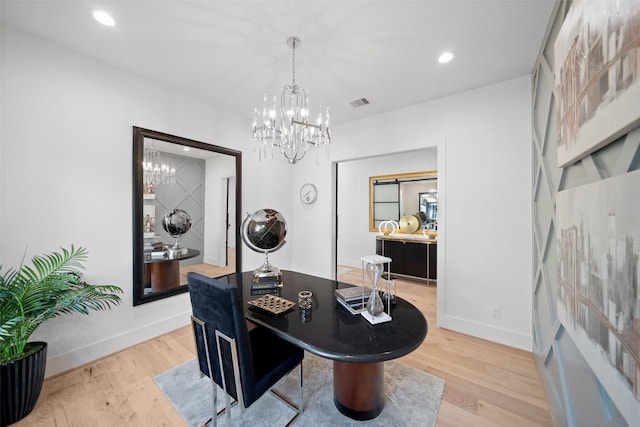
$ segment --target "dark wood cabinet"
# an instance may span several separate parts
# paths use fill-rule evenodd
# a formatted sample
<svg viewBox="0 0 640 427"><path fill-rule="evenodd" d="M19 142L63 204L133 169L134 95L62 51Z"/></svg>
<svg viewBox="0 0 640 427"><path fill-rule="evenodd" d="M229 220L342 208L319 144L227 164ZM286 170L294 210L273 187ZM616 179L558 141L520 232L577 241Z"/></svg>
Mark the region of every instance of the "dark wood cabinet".
<svg viewBox="0 0 640 427"><path fill-rule="evenodd" d="M404 245L405 253L404 274L411 276L422 277L427 278L428 270L428 259L427 255L428 249L428 245L424 244L406 242Z"/></svg>
<svg viewBox="0 0 640 427"><path fill-rule="evenodd" d="M391 266L391 271L404 270L405 260L405 251L403 242L395 241L386 241L383 243L384 247L382 252L378 255L382 255L392 259Z"/></svg>
<svg viewBox="0 0 640 427"><path fill-rule="evenodd" d="M428 280L437 280L437 241L428 245L428 256L427 254L428 261L427 266L428 264Z"/></svg>
<svg viewBox="0 0 640 427"><path fill-rule="evenodd" d="M391 272L395 274L436 281L437 279L437 242L433 241L413 240L381 236L376 238L376 254L388 257L392 259L391 266Z"/></svg>

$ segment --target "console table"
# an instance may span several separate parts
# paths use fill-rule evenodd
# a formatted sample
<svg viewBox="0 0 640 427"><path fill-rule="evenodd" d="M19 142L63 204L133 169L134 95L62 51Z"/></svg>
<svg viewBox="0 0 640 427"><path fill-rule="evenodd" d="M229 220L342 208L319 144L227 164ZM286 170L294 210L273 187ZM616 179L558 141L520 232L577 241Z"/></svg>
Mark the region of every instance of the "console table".
<svg viewBox="0 0 640 427"><path fill-rule="evenodd" d="M262 294L251 295L252 272L233 273L217 279L237 286L245 303L247 320L267 328L280 337L312 353L333 360L334 390L334 402L339 411L348 417L358 420L373 419L381 413L384 407L384 361L395 359L414 351L424 340L427 333L427 322L423 314L409 302L401 298L396 298L397 304L391 308L392 321L373 325L361 316L349 313L335 299L334 290L352 285L291 271L283 271L283 287L277 292L280 296L296 303L296 308L284 314L277 316L248 308L247 301L257 298ZM298 291L307 290L313 292L313 306L311 310L302 311L297 307Z"/></svg>
<svg viewBox="0 0 640 427"><path fill-rule="evenodd" d="M416 278L425 279L428 281L437 281L437 240L418 239L389 236L376 236L376 254L388 257L392 259L391 266L391 273Z"/></svg>

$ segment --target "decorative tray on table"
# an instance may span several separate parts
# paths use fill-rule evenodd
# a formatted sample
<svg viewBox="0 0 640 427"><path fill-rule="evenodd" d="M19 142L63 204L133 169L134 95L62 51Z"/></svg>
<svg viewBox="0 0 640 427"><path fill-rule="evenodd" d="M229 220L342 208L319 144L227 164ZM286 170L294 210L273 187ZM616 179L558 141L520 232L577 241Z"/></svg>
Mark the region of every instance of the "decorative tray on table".
<svg viewBox="0 0 640 427"><path fill-rule="evenodd" d="M278 315L283 313L295 306L295 303L286 299L273 295L268 294L261 297L247 302L250 308L255 308L260 309L272 314Z"/></svg>

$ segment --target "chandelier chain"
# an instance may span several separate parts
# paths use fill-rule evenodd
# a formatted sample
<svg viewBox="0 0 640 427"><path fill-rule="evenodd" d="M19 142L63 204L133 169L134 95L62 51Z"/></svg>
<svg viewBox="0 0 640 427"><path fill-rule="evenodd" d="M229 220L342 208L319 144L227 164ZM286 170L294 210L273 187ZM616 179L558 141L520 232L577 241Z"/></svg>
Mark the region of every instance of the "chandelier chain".
<svg viewBox="0 0 640 427"><path fill-rule="evenodd" d="M292 43L292 86L294 89L298 87L296 85L295 72L295 52L297 44L295 40Z"/></svg>

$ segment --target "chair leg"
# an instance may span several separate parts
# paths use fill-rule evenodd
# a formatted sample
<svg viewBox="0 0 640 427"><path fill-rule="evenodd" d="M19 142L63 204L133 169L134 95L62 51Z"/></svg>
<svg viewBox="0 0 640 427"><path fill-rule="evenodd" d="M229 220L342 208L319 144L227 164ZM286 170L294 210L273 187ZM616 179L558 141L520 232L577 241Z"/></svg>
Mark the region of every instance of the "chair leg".
<svg viewBox="0 0 640 427"><path fill-rule="evenodd" d="M303 397L303 362L301 361L298 365L298 384L299 400L299 404L297 405L290 400L280 392L274 389L270 390L272 394L278 398L288 406L293 409L296 413L287 423L285 427L292 425L297 418L302 414L304 402Z"/></svg>
<svg viewBox="0 0 640 427"><path fill-rule="evenodd" d="M230 422L231 410L231 406L230 397L225 391L225 407L226 415L225 413L226 419L226 425L229 426L230 426L231 420Z"/></svg>
<svg viewBox="0 0 640 427"><path fill-rule="evenodd" d="M219 414L216 409L217 407L217 386L211 377L210 379L212 391L211 406L211 418L206 421L202 424L202 427L206 427L211 421L213 427L217 427L217 418ZM205 375L201 371L201 377Z"/></svg>
<svg viewBox="0 0 640 427"><path fill-rule="evenodd" d="M217 427L217 386L214 380L212 379L211 378L212 394L212 408L213 427Z"/></svg>
<svg viewBox="0 0 640 427"><path fill-rule="evenodd" d="M303 365L302 361L301 361L298 367L299 385L299 413L302 413L304 409L303 388Z"/></svg>
<svg viewBox="0 0 640 427"><path fill-rule="evenodd" d="M214 390L212 397L212 418L208 419L207 421L203 423L201 427L206 427L212 422L211 427L217 427L217 419L223 414L230 414L230 410L225 407L216 412L217 406L217 387L214 382L212 386ZM232 399L229 408L234 408L238 402L234 399ZM231 420L227 419L225 424L229 425L230 421Z"/></svg>

